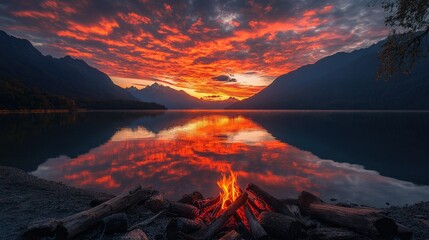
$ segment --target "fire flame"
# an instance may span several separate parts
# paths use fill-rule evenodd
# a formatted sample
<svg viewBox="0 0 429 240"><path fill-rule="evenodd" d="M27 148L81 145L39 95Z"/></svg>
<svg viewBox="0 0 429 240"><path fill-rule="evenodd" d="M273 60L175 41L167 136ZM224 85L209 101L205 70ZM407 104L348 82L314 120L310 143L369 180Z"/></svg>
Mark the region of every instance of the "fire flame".
<svg viewBox="0 0 429 240"><path fill-rule="evenodd" d="M221 210L224 210L232 203L238 198L241 193L240 187L238 186L237 181L237 174L230 170L230 174L227 178L225 174L226 173L222 173L222 177L217 183L217 184L223 192L220 192L221 206Z"/></svg>

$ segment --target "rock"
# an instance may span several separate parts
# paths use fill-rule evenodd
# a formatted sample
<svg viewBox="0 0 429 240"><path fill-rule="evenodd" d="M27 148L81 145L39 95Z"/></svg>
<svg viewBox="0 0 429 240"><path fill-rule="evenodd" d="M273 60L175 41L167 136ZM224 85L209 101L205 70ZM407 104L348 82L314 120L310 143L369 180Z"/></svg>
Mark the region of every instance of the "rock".
<svg viewBox="0 0 429 240"><path fill-rule="evenodd" d="M129 232L120 239L122 240L149 240L149 239L145 233L140 229L135 229Z"/></svg>

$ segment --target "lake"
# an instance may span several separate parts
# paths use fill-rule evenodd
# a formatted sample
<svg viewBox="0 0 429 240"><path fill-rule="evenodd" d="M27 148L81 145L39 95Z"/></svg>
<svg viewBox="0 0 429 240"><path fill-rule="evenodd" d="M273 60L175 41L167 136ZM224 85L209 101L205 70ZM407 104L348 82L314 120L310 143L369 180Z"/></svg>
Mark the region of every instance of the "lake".
<svg viewBox="0 0 429 240"><path fill-rule="evenodd" d="M222 173L231 170L237 173L239 185L243 188L249 183L255 183L279 198L297 197L300 191L306 190L319 195L326 200L335 199L341 201L383 207L387 202L391 205L409 204L429 199L429 112L373 112L309 111L152 111L148 112L97 112L30 114L0 114L0 164L19 168L39 177L64 183L73 186L116 194L135 185L150 186L165 192L168 198L176 200L186 193L200 191L206 196L216 196L220 191L216 184Z"/></svg>

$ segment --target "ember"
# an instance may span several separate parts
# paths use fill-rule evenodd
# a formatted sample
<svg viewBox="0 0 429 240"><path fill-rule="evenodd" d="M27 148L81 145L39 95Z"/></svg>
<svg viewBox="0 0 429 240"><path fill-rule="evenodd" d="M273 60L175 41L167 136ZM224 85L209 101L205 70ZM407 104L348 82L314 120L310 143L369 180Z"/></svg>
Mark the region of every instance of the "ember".
<svg viewBox="0 0 429 240"><path fill-rule="evenodd" d="M220 193L221 205L221 211L225 210L228 206L238 198L241 193L240 187L238 186L237 181L237 174L235 173L231 170L229 170L230 174L229 177L226 177L225 173L222 173L222 177L217 183L217 185L221 188L222 192Z"/></svg>

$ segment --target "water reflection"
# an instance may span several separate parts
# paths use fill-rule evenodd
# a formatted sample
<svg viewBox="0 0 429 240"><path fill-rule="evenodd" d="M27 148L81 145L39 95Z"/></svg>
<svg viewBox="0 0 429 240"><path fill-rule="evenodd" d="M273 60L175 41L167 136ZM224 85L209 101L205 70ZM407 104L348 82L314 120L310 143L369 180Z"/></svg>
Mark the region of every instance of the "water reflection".
<svg viewBox="0 0 429 240"><path fill-rule="evenodd" d="M429 187L416 185L412 183L382 176L375 171L365 170L363 166L320 159L313 154L278 140L274 136L245 113L205 112L207 113L169 113L154 117L142 117L117 130L107 142L75 157L64 155L49 159L38 167L32 174L41 177L80 187L117 193L138 183L164 191L170 198L175 199L186 193L197 190L208 196L218 194L219 190L216 184L221 172L231 168L238 173L238 181L243 187L250 182L257 183L277 197L294 197L302 190L308 190L318 194L327 199L331 198L371 205L383 206L386 201L396 205L429 199Z"/></svg>

